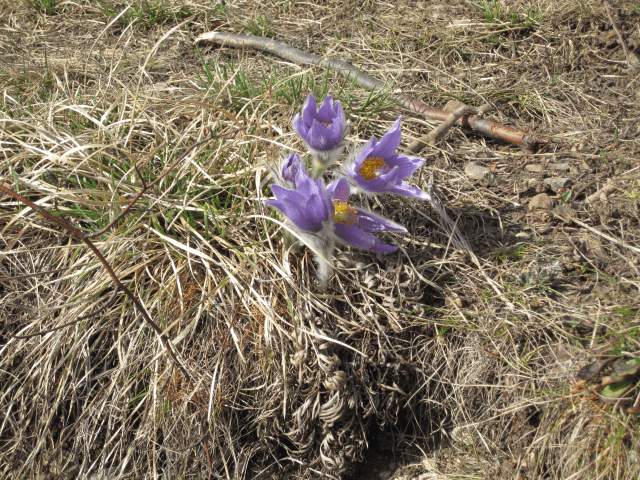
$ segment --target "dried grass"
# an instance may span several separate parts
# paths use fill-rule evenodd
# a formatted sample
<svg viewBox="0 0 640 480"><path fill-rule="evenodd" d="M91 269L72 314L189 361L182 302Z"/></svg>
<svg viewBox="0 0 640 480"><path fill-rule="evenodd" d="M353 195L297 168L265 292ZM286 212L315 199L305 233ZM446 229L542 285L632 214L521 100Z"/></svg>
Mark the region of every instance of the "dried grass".
<svg viewBox="0 0 640 480"><path fill-rule="evenodd" d="M245 131L194 149L168 177L141 198L130 215L94 241L107 260L169 337L193 382L184 377L131 302L118 292L115 303L87 321L31 339L12 338L56 327L98 309L113 293L112 281L86 246L8 197L0 199L0 218L0 477L25 478L68 472L87 478L99 471L120 478L271 478L296 475L341 477L364 456L376 428L393 435L393 448L414 454L420 446L444 475L479 475L498 478L637 478L638 456L636 417L602 403L592 385L570 391L577 369L595 355L615 353L638 358L638 258L633 251L572 224L525 211L523 204L533 192L520 193L526 165L569 162L584 199L612 177L620 190L605 202L568 212L602 232L638 248L638 144L636 78L625 70L619 47L609 53L607 18L600 2L501 1L502 12L542 12L532 24L509 23L507 15L490 24L470 3L401 2L397 8L380 2L260 5L227 0L226 7L185 1L167 3L167 20L129 24L108 17L96 2L64 3L55 17L6 3L0 6L2 117L0 179L49 211L90 232L103 227L142 187L134 162L149 183L189 146L210 133L247 126ZM508 146L453 129L442 143L422 153L428 163L412 183L425 186L429 181L461 234L456 242L430 206L388 198L373 200L372 208L406 226L409 234L384 238L400 247L398 254L380 256L345 250L338 252L335 276L327 288L318 285L312 254L287 250L280 239L281 225L261 202L269 194L267 168L283 150L300 151L289 122L301 103L276 99L288 79L313 77L319 86L324 72L295 66L254 52L214 49L202 51L221 89L206 89L196 75L205 76L192 40L219 21L238 34L259 27L303 50L361 62L365 71L439 107L452 97L477 106L492 101L500 108L495 118L554 141L551 151L528 157ZM358 112L366 92L343 92L358 140L383 133L399 113L392 109ZM476 160L494 164L494 181L472 182L463 173L466 162ZM237 87L243 72L258 85L274 68L278 73L261 93L241 98ZM433 128L421 119L405 116L403 147ZM640 13L627 16L630 49L638 48ZM341 77L329 75L329 92L340 90Z"/></svg>

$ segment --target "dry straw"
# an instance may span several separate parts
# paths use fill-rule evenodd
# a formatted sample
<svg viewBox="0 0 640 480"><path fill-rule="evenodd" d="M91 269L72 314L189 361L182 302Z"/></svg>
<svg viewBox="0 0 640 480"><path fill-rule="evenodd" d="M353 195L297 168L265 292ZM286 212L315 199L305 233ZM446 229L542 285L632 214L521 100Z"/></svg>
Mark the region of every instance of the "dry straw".
<svg viewBox="0 0 640 480"><path fill-rule="evenodd" d="M575 384L576 372L602 354L633 360L638 353L638 181L637 78L631 74L601 1L454 3L441 6L428 2L335 2L331 3L267 2L252 11L250 2L159 2L119 9L117 3L28 1L29 5L0 4L0 179L3 191L0 209L0 478L34 478L43 475L89 478L98 473L116 478L275 478L346 477L352 465L374 450L377 456L405 452L408 463L427 456L412 472L499 478L637 478L638 470L636 416L629 413L638 389L608 405L601 396L606 369L588 381ZM356 140L380 137L401 114L387 97L371 101L369 93L318 67L300 67L256 51L193 46L196 37L213 29L216 23L230 33L271 36L315 55L347 59L372 76L439 107L452 97L472 105L496 104L491 119L551 140L550 151L533 155L455 127L422 153L426 166L407 182L429 190L436 206L389 197L370 198L370 208L407 227L407 234L380 236L399 250L383 257L346 249L336 250L334 276L326 288L319 284L311 251L292 251L282 240L283 225L262 202L270 196L268 170L281 151L303 153L289 122L308 94L334 93L343 103ZM529 209L536 187L559 173L575 181L574 198L547 190L554 211ZM626 20L612 14L631 51L637 48L638 13L621 1ZM433 127L421 117L403 114L404 150ZM491 172L482 180L471 180L464 172L467 163L479 161ZM27 206L27 201L82 233L75 236ZM93 234L94 251L81 240Z"/></svg>

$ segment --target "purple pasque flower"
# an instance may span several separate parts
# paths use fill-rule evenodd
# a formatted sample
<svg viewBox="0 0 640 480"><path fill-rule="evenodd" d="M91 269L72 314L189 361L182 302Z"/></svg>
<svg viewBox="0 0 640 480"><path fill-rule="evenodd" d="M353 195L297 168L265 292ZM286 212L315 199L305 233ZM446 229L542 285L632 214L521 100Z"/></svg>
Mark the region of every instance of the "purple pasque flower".
<svg viewBox="0 0 640 480"><path fill-rule="evenodd" d="M319 265L319 278L325 284L331 272L332 256L336 240L355 247L382 253L390 253L398 248L383 243L370 231L391 231L406 232L404 228L390 221L366 211L351 206L348 202L350 186L346 178L340 178L325 188L322 179L314 181L300 164L295 174L295 184L296 190L284 188L276 183L270 186L277 200L266 200L266 204L275 207L283 213L300 239L316 254Z"/></svg>
<svg viewBox="0 0 640 480"><path fill-rule="evenodd" d="M292 189L294 187L296 175L299 169L304 168L299 155L294 153L287 157L282 157L278 163L269 165L269 171L271 178L275 184L281 187Z"/></svg>
<svg viewBox="0 0 640 480"><path fill-rule="evenodd" d="M341 172L350 179L350 183L355 187L354 193L378 194L387 192L431 201L430 195L418 188L410 186L404 179L410 176L423 165L424 159L416 158L394 153L400 145L401 133L400 128L401 118L400 116L393 126L379 141L374 137L360 149L355 152L343 168Z"/></svg>
<svg viewBox="0 0 640 480"><path fill-rule="evenodd" d="M276 183L270 186L277 200L266 200L266 204L277 208L300 230L313 233L321 231L333 215L333 207L327 195L326 190L321 179L315 181L307 174L306 170L299 164L294 179L296 190L284 188Z"/></svg>
<svg viewBox="0 0 640 480"><path fill-rule="evenodd" d="M379 253L390 253L396 251L397 247L382 243L377 237L369 232L374 231L389 231L406 232L405 228L391 221L367 211L351 206L348 201L350 186L346 178L340 178L328 186L327 191L331 198L334 209L333 219L334 223L334 232L338 239L345 243L354 247L373 251Z"/></svg>
<svg viewBox="0 0 640 480"><path fill-rule="evenodd" d="M296 154L285 161L281 171L283 179L292 179L296 190L284 188L277 184L272 184L271 188L277 200L267 200L265 203L278 209L284 214L291 228L301 240L307 246L315 253L321 282L325 284L331 272L332 266L332 256L335 245L335 238L333 232L333 218L334 212L333 205L328 195L322 179L314 181L308 174Z"/></svg>
<svg viewBox="0 0 640 480"><path fill-rule="evenodd" d="M285 159L282 166L282 177L285 181L294 182L297 174L300 169L303 168L302 166L300 157L294 153Z"/></svg>
<svg viewBox="0 0 640 480"><path fill-rule="evenodd" d="M317 163L326 168L338 159L346 146L345 137L349 130L350 121L347 121L340 102L334 101L330 94L326 96L319 110L315 98L310 94L304 104L302 110L302 115L296 114L293 120L294 127L313 156Z"/></svg>

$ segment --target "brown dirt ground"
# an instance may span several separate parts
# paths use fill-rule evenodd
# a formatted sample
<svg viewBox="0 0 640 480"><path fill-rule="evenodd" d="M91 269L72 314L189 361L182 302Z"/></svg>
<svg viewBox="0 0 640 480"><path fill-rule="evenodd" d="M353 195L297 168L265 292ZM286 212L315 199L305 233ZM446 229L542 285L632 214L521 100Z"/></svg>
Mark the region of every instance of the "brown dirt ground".
<svg viewBox="0 0 640 480"><path fill-rule="evenodd" d="M580 368L611 356L627 361L639 359L640 175L640 70L629 67L601 1L500 0L496 21L489 23L484 10L465 1L318 1L166 3L174 16L152 24L148 10L138 24L113 23L100 5L117 12L124 4L105 2L63 2L56 15L39 13L29 2L0 4L0 87L5 121L16 103L33 105L32 130L70 132L69 120L55 115L61 105L100 104L103 112L127 93L147 109L150 124L167 123L166 138L178 139L189 125L203 125L224 110L263 124L264 129L242 138L256 167L274 155L273 141L296 146L289 119L301 106L282 101L238 113L230 96L208 97L197 77L204 69L193 42L197 35L214 29L245 34L253 29L308 52L352 61L367 73L437 108L454 99L475 106L491 101L498 107L492 119L550 141L548 149L530 156L511 145L454 128L436 145L420 152L427 164L410 182L423 186L432 178L435 192L471 248L472 255L454 246L432 210L391 199L375 206L408 228L403 244L413 265L357 254L357 260L379 265L378 285L398 285L387 311L396 312L399 329L386 329L406 350L406 361L386 368L383 354L362 380L397 386L402 393L389 394L365 426L339 472L320 462L298 471L293 440L284 437L287 418L266 417L262 433L242 431L243 417L237 419L234 432L217 432L223 444L232 433L239 460L215 440L210 441L216 478L313 478L316 471L351 479L397 478L545 478L637 478L640 458L637 423L639 390L634 372L624 401L606 403L600 395L615 372L612 365L603 366L594 376L576 380ZM128 328L123 320L94 333L84 350L87 359L106 359L92 387L77 394L62 385L82 384L82 372L71 373L62 360L42 361L37 338L26 352L10 339L33 319L23 306L43 309L56 295L55 282L31 291L28 283L0 283L0 347L14 356L0 364L0 384L7 393L0 399L0 477L65 478L129 464L121 478L150 478L158 471L174 478L203 478L210 468L203 447L187 457L153 450L172 434L171 428L125 403L98 397L136 374L120 365L129 346L110 347ZM68 235L41 221L20 238L25 222L16 216L16 203L6 196L1 199L1 249L38 249L38 261L27 254L0 256L0 276L26 275L71 260L72 253L55 253L70 242ZM46 135L21 138L7 127L2 135L0 178L13 185L14 175L33 182L55 166L59 190L76 188L64 178L64 141L55 156L37 155L37 147L48 150ZM399 114L404 115L402 149L434 128L424 118L392 107L379 112L357 112L366 94L356 91L346 111L353 124L351 136L362 140L382 134ZM309 71L320 83L323 73L260 52L202 45L202 58L223 65L232 59L257 83L274 68L283 76ZM632 63L640 57L640 9L635 2L620 0L613 16L628 42ZM144 271L128 274L141 296L154 286ZM30 390L25 379L41 375L27 365L52 375L47 388ZM153 368L154 349L140 346L139 369ZM184 272L184 287L209 274L203 266ZM193 422L177 445L186 448L201 436ZM142 135L127 148L141 158L151 150ZM301 253L291 262L300 279L312 263ZM464 170L474 161L487 168L482 179L471 178ZM153 434L148 444L135 443L142 424ZM302 462L316 460L319 445L299 456ZM343 79L333 73L329 79L330 93L339 89ZM196 113L174 113L187 104L206 106ZM346 316L351 307L345 299L331 302ZM180 12L196 15L174 31ZM170 312L185 307L176 301L156 310ZM133 382L126 396L129 400L144 390ZM175 397L192 399L175 380ZM78 133L79 143L106 141ZM173 267L168 263L152 273L160 278ZM278 402L263 407L270 415L282 408ZM209 393L207 385L200 387L206 407ZM417 279L416 270L440 288ZM105 413L116 404L120 417ZM207 356L191 358L193 368ZM365 282L352 268L352 280ZM322 303L330 296L316 289ZM274 242L274 258L283 253Z"/></svg>

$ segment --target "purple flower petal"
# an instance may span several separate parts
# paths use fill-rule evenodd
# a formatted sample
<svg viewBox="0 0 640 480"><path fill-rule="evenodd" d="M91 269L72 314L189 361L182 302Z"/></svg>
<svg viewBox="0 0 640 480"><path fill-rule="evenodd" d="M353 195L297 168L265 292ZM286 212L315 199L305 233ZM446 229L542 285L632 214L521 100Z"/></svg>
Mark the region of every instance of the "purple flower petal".
<svg viewBox="0 0 640 480"><path fill-rule="evenodd" d="M267 200L265 203L278 209L296 225L300 229L313 232L319 230L322 226L322 222L328 220L328 212L324 211L318 207L319 199L314 198L314 194L307 197L296 191L285 189L275 184L271 185L272 190L276 196L278 200ZM320 206L324 205L320 202Z"/></svg>
<svg viewBox="0 0 640 480"><path fill-rule="evenodd" d="M385 161L390 168L399 167L399 178L402 179L406 178L411 175L419 168L424 164L425 160L420 158L414 157L408 157L399 153L398 155L393 155L388 158Z"/></svg>
<svg viewBox="0 0 640 480"><path fill-rule="evenodd" d="M293 124L296 131L303 139L307 136L308 136L308 132L309 128L306 125L303 119L299 114L296 114L293 119Z"/></svg>
<svg viewBox="0 0 640 480"><path fill-rule="evenodd" d="M388 231L407 232L406 228L396 224L384 218L367 211L355 208L357 212L358 226L360 229L370 231Z"/></svg>
<svg viewBox="0 0 640 480"><path fill-rule="evenodd" d="M315 98L310 94L304 104L302 110L302 119L304 123L307 127L307 130L311 126L313 121L317 114L317 104Z"/></svg>
<svg viewBox="0 0 640 480"><path fill-rule="evenodd" d="M295 179L296 190L306 197L309 197L310 195L319 191L319 187L317 183L310 177L304 168L302 168L297 171Z"/></svg>
<svg viewBox="0 0 640 480"><path fill-rule="evenodd" d="M355 247L363 249L370 250L380 253L390 253L397 250L397 247L385 244L384 244L374 235L352 226L336 223L335 226L335 234L346 243Z"/></svg>
<svg viewBox="0 0 640 480"><path fill-rule="evenodd" d="M304 168L300 168L296 175L295 182L297 191L306 201L305 206L308 214L313 217L315 221L322 222L329 220L330 214L328 206L329 202L321 180L313 181Z"/></svg>
<svg viewBox="0 0 640 480"><path fill-rule="evenodd" d="M299 228L306 231L316 231L316 227L315 223L311 221L310 217L306 215L304 210L299 207L299 206L288 201L266 200L265 203L278 209Z"/></svg>
<svg viewBox="0 0 640 480"><path fill-rule="evenodd" d="M311 195L307 201L305 212L308 215L318 224L316 230L321 228L321 223L328 221L330 217L330 213L328 205L327 199L322 197L320 194L315 194Z"/></svg>
<svg viewBox="0 0 640 480"><path fill-rule="evenodd" d="M395 123L387 133L382 138L379 143L375 146L371 155L370 156L380 157L384 159L388 158L396 151L400 144L401 136L400 124L401 122L401 117L399 117Z"/></svg>
<svg viewBox="0 0 640 480"><path fill-rule="evenodd" d="M327 192L331 199L340 201L344 203L347 203L350 191L350 186L348 181L344 178L340 178L332 183L327 187Z"/></svg>
<svg viewBox="0 0 640 480"><path fill-rule="evenodd" d="M321 106L317 112L317 121L325 123L333 123L336 116L333 103L334 103L333 98L329 95L327 95L324 100Z"/></svg>
<svg viewBox="0 0 640 480"><path fill-rule="evenodd" d="M275 196L278 201L282 201L286 198L298 203L304 204L305 200L304 196L298 192L294 190L287 189L276 184L272 184L271 189Z"/></svg>
<svg viewBox="0 0 640 480"><path fill-rule="evenodd" d="M293 120L294 128L310 149L314 152L326 152L338 149L347 129L344 127L348 125L340 102L334 102L333 98L328 94L318 111L316 101L312 95L309 95L302 109L302 116L296 115Z"/></svg>
<svg viewBox="0 0 640 480"><path fill-rule="evenodd" d="M427 194L420 194L421 190L409 186L404 180L424 164L424 159L410 157L400 154L394 154L400 143L401 131L400 132L401 116L379 142L374 137L355 154L355 159L343 170L360 189L368 193L382 193L386 192L400 194L422 199L431 199Z"/></svg>
<svg viewBox="0 0 640 480"><path fill-rule="evenodd" d="M389 190L390 192L410 197L417 198L423 200L431 201L431 197L429 194L418 188L410 186L410 185L403 181Z"/></svg>
<svg viewBox="0 0 640 480"><path fill-rule="evenodd" d="M295 182L296 190L287 189L275 184L271 185L272 191L277 199L265 202L271 206L277 208L299 228L309 232L316 232L322 229L324 223L329 221L334 215L333 205L324 187L322 180L313 181L301 164L295 174ZM296 162L292 155L292 163Z"/></svg>
<svg viewBox="0 0 640 480"><path fill-rule="evenodd" d="M301 161L300 157L296 154L292 154L284 163L282 171L282 175L283 179L290 182L294 182L297 173L301 167Z"/></svg>
<svg viewBox="0 0 640 480"><path fill-rule="evenodd" d="M340 142L342 131L338 122L327 126L323 123L314 120L313 124L308 131L306 141L311 147L317 150L330 150L336 146Z"/></svg>
<svg viewBox="0 0 640 480"><path fill-rule="evenodd" d="M363 162L368 158L373 157L373 152L377 143L377 139L373 136L372 139L363 146L359 153L356 161L354 162L353 167L354 171L357 171L361 167Z"/></svg>
<svg viewBox="0 0 640 480"><path fill-rule="evenodd" d="M359 173L357 174L360 179L363 179L358 183L366 185L367 189L374 192L377 191L382 192L387 191L398 183L402 179L399 175L399 169L400 168L396 167L387 173L382 175L379 177L372 180L366 181L364 179Z"/></svg>

